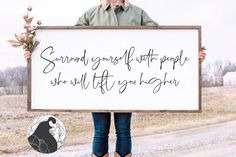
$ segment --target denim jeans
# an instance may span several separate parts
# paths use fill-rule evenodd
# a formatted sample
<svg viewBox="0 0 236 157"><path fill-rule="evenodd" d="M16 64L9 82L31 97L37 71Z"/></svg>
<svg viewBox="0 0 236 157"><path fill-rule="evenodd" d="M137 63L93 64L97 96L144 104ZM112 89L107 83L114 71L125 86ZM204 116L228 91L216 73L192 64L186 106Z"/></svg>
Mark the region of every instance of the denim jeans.
<svg viewBox="0 0 236 157"><path fill-rule="evenodd" d="M92 114L94 125L94 133L93 146L92 151L96 156L101 157L108 153L108 141L110 126L111 117L111 113L97 113L93 112ZM116 132L116 152L122 157L130 153L131 153L131 141L130 126L132 113L114 113L114 120Z"/></svg>

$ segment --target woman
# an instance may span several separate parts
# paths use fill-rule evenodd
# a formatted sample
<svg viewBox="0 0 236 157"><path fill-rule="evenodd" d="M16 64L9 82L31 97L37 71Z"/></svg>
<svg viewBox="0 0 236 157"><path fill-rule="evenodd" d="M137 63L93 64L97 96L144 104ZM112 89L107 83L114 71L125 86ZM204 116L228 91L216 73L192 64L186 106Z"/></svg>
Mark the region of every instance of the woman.
<svg viewBox="0 0 236 157"><path fill-rule="evenodd" d="M141 25L150 26L157 26L158 24L151 19L146 13L146 12L139 8L129 3L128 0L102 0L100 5L92 8L82 15L79 19L76 25L79 26L143 26ZM93 112L92 114L94 125L93 153L93 157L99 157L108 156L108 138L110 126L111 113L97 113ZM114 120L116 132L116 148L115 157L131 157L131 140L130 125L132 113L114 113Z"/></svg>
<svg viewBox="0 0 236 157"><path fill-rule="evenodd" d="M76 25L79 26L158 26L158 24L149 17L145 11L138 7L129 3L128 0L101 0L101 4L92 8L83 14L79 19ZM111 113L99 113L93 112L92 114L94 125L94 135L92 151L92 157L109 157L108 150L108 138L110 126ZM117 157L131 157L131 136L130 129L131 119L132 113L114 113L114 120L116 132L116 148L114 156ZM202 62L205 57L205 53L203 48L199 53L199 58ZM25 58L28 59L30 58L30 52L25 52Z"/></svg>
<svg viewBox="0 0 236 157"><path fill-rule="evenodd" d="M81 26L157 26L158 24L151 19L147 14L145 11L140 8L129 3L128 0L101 0L101 4L92 8L82 15L79 19L76 25Z"/></svg>

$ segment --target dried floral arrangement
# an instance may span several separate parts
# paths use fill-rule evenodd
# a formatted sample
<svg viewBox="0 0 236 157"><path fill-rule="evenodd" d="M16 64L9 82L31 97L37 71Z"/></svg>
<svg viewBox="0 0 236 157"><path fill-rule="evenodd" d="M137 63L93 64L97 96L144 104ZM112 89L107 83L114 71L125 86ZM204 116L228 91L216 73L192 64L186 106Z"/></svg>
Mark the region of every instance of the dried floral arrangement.
<svg viewBox="0 0 236 157"><path fill-rule="evenodd" d="M38 46L39 42L35 37L36 35L35 30L36 30L38 26L42 24L42 21L40 20L37 21L37 26L31 26L31 24L34 18L29 16L29 12L32 11L32 7L30 6L28 7L27 8L27 12L23 17L23 18L25 22L24 26L25 32L24 32L20 34L15 34L15 39L8 40L9 43L14 47L24 47L22 48L26 50L24 51L30 51L28 52L32 53L34 49Z"/></svg>

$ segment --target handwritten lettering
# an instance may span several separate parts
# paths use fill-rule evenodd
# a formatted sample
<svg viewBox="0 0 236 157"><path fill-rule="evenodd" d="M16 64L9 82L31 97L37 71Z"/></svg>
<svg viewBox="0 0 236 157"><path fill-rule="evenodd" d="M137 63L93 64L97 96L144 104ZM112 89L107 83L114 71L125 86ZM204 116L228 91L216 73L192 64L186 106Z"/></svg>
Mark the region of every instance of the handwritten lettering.
<svg viewBox="0 0 236 157"><path fill-rule="evenodd" d="M136 61L139 63L143 63L141 62L146 61L148 66L149 67L150 67L150 63L156 60L158 60L158 56L160 56L158 54L154 54L154 49L149 49L148 53L144 55L140 55L140 56L136 58Z"/></svg>
<svg viewBox="0 0 236 157"><path fill-rule="evenodd" d="M119 57L115 56L114 58L114 56L104 57L92 57L91 59L92 63L93 61L92 70L96 70L100 66L101 62L109 62L113 65L117 65L120 61L124 60L124 64L126 65L128 70L130 71L131 69L131 65L130 65L133 60L132 57L135 51L135 47L131 47L130 49L126 50L124 54L123 55Z"/></svg>
<svg viewBox="0 0 236 157"><path fill-rule="evenodd" d="M74 75L75 71L70 71L73 73L72 80L71 78L67 80L62 79L62 72L57 73L57 77L50 81L50 83L53 87L61 85L69 85L73 87L81 88L81 90L99 90L100 93L105 94L110 91L116 89L119 94L125 93L129 88L141 86L150 86L154 95L161 91L162 88L167 85L171 85L175 87L179 86L180 81L175 78L169 78L168 71L164 70L169 67L173 70L175 70L177 66L181 67L185 65L191 59L184 55L184 51L180 49L179 54L173 56L161 55L155 52L154 48L149 48L147 52L145 53L136 52L136 48L132 46L124 51L121 56L92 56L88 57L86 48L80 57L62 56L57 56L56 52L53 46L48 46L41 52L40 57L46 62L46 66L44 67L43 72L45 74L51 73L55 69L57 64L61 64L82 63L79 67L83 68L84 73L77 71L78 74ZM147 75L144 71L137 69L142 63L146 63L147 68L154 68L164 72L165 73L156 71L151 75L153 76ZM111 74L110 70L117 67L109 67L109 65L114 66L121 68L126 67L123 69L127 73L133 73L136 75L128 75L123 79L119 79L122 72L121 70L117 73ZM100 67L104 68L105 67L101 65L105 63L106 69L99 69ZM151 64L155 62L155 65Z"/></svg>
<svg viewBox="0 0 236 157"><path fill-rule="evenodd" d="M161 88L168 83L169 84L174 84L174 86L178 86L179 85L179 81L175 80L177 79L167 80L167 72L165 73L164 78L163 80L159 78L155 77L149 78L151 79L145 79L144 81L143 75L143 71L140 76L140 78L139 85L148 84L146 85L155 84L153 91L154 95L155 94L160 91Z"/></svg>
<svg viewBox="0 0 236 157"><path fill-rule="evenodd" d="M46 48L41 52L40 57L47 62L48 62L48 63L43 70L44 75L45 74L49 73L54 70L54 69L56 66L56 62L66 63L77 62L75 63L82 62L85 66L88 65L88 59L86 57L86 49L85 49L82 57L76 57L62 56L51 59L49 59L50 56L54 54L55 54L55 52L53 46L50 46ZM46 56L49 55L49 57Z"/></svg>
<svg viewBox="0 0 236 157"><path fill-rule="evenodd" d="M81 75L81 78L74 78L74 80L71 80L70 83L74 86L78 85L79 83L81 87L81 89L87 89L89 87L90 81L87 82L87 73L85 73Z"/></svg>
<svg viewBox="0 0 236 157"><path fill-rule="evenodd" d="M114 75L109 75L109 71L108 70L104 70L101 76L99 76L95 73L94 72L93 81L93 88L95 89L100 88L102 94L105 94L106 91L110 91L114 86L115 82L113 80L113 84L112 82L110 86L109 83L110 78L114 77L112 76Z"/></svg>
<svg viewBox="0 0 236 157"><path fill-rule="evenodd" d="M66 80L62 80L61 77L61 73L60 71L57 78L53 78L55 79L50 81L50 82L52 86L59 86L61 84L65 84L68 82Z"/></svg>
<svg viewBox="0 0 236 157"><path fill-rule="evenodd" d="M187 57L186 56L183 60L182 56L183 58L183 49L182 51L181 49L180 54L175 57L169 57L165 55L162 57L161 56L160 63L160 70L162 70L164 63L167 62L167 61L172 63L172 67L174 71L177 63L179 63L180 66L182 66L187 62L185 61L189 61L189 58Z"/></svg>
<svg viewBox="0 0 236 157"><path fill-rule="evenodd" d="M129 84L136 85L136 80L128 80L130 81L126 80L122 80L124 81L119 80L118 83L119 86L120 84L119 92L120 94L124 92Z"/></svg>

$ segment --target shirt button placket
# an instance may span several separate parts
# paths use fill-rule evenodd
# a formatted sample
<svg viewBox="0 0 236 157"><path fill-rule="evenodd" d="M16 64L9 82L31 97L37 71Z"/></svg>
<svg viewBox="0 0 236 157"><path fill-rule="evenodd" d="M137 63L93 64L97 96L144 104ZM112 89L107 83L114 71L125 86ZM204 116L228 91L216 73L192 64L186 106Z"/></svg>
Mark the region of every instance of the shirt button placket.
<svg viewBox="0 0 236 157"><path fill-rule="evenodd" d="M112 14L115 20L116 24L116 26L119 26L119 23L114 9L112 9Z"/></svg>

